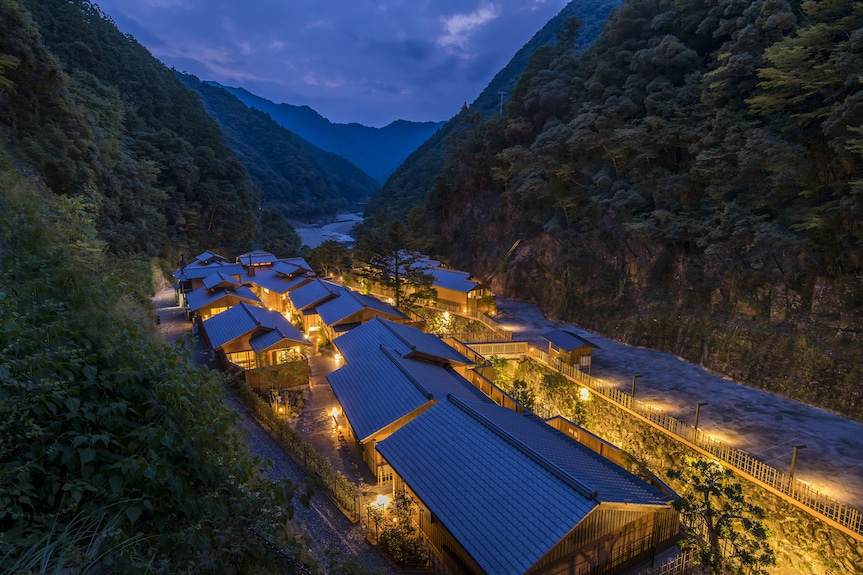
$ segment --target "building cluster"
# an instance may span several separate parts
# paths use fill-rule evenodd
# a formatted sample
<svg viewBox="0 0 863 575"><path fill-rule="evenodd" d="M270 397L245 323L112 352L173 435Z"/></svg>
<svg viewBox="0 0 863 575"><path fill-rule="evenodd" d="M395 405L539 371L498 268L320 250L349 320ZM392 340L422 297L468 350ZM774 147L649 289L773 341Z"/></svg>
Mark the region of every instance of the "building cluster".
<svg viewBox="0 0 863 575"><path fill-rule="evenodd" d="M241 255L234 264L208 251L178 270L177 298L204 330L206 339L226 363L248 370L295 360L316 338L331 340L346 362L327 376L347 424L346 433L381 486L389 486L393 496L405 494L415 502L414 522L440 560L456 575L486 575L620 573L673 544L678 534L678 516L671 504L675 496L660 483L644 481L579 441L569 421L545 421L524 409L509 409L490 399L475 382L483 378L478 363L437 337L423 332L408 316L389 304L315 276L306 262L298 258L280 259L259 251ZM546 336L558 358L579 365L595 346L565 331ZM438 289L466 294L477 289L463 272L439 268L435 276Z"/></svg>

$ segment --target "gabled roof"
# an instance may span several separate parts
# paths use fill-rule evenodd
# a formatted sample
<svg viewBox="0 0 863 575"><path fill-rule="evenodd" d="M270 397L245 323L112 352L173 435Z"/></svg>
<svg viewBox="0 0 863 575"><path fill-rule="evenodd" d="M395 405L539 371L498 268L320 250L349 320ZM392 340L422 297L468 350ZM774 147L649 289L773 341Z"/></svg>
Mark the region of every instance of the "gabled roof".
<svg viewBox="0 0 863 575"><path fill-rule="evenodd" d="M244 274L240 277L243 283L252 284L262 287L279 294L285 294L311 281L312 278L301 275L294 277L290 277L280 274L275 271L275 266L272 268L259 268L255 270L255 274L251 276Z"/></svg>
<svg viewBox="0 0 863 575"><path fill-rule="evenodd" d="M241 301L260 304L261 303L257 296L248 288L244 286L240 286L232 289L218 288L214 290L210 290L203 286L186 294L188 303L189 309L194 312L211 305L222 299L229 297L233 297L237 298Z"/></svg>
<svg viewBox="0 0 863 575"><path fill-rule="evenodd" d="M581 337L567 330L555 329L543 335L543 337L559 348L565 351L570 351L584 346L588 346L598 350L602 348Z"/></svg>
<svg viewBox="0 0 863 575"><path fill-rule="evenodd" d="M228 275L234 275L239 276L243 271L242 265L236 264L231 264L217 261L207 264L194 263L187 266L183 269L179 269L172 272L175 277L181 281L185 281L195 279L201 279L217 273L222 273Z"/></svg>
<svg viewBox="0 0 863 575"><path fill-rule="evenodd" d="M225 288L230 289L239 287L241 284L233 277L222 272L217 272L204 278L203 285L206 288L212 290L218 288Z"/></svg>
<svg viewBox="0 0 863 575"><path fill-rule="evenodd" d="M296 258L292 260L281 260L274 263L272 269L284 276L293 276L299 274L310 273L312 271L302 258Z"/></svg>
<svg viewBox="0 0 863 575"><path fill-rule="evenodd" d="M459 292L467 293L481 286L479 282L472 279L469 273L457 270L442 268L432 268L424 271L434 277L433 286L439 287Z"/></svg>
<svg viewBox="0 0 863 575"><path fill-rule="evenodd" d="M492 425L519 439L527 447L555 465L571 477L576 479L591 491L597 493L597 501L646 505L665 505L673 498L563 433L532 413L518 413L507 410L494 409L484 405L474 405L474 409Z"/></svg>
<svg viewBox="0 0 863 575"><path fill-rule="evenodd" d="M332 326L350 319L361 311L368 309L372 310L377 314L388 316L388 318L406 320L410 318L393 306L385 303L371 296L362 295L347 288L333 285L331 290L337 297L327 299L316 305L316 311L326 325Z"/></svg>
<svg viewBox="0 0 863 575"><path fill-rule="evenodd" d="M278 260L277 259L274 254L260 250L253 250L253 251L243 254L237 257L237 263L244 265L268 265Z"/></svg>
<svg viewBox="0 0 863 575"><path fill-rule="evenodd" d="M492 402L476 388L450 368L402 357L396 353L381 346L379 348L349 362L327 376L333 391L360 442L435 398L441 398L451 394L482 402Z"/></svg>
<svg viewBox="0 0 863 575"><path fill-rule="evenodd" d="M291 292L289 296L294 306L298 311L302 311L336 295L336 285L317 279L315 279Z"/></svg>
<svg viewBox="0 0 863 575"><path fill-rule="evenodd" d="M205 264L215 262L224 262L228 259L214 252L209 251L205 251L195 257L195 263L203 263Z"/></svg>
<svg viewBox="0 0 863 575"><path fill-rule="evenodd" d="M281 314L277 312L268 310L243 303L240 303L230 309L203 321L202 325L213 349L217 350L234 340L248 334L253 333L250 343L255 352L259 352L285 341L291 345L309 345L308 339Z"/></svg>
<svg viewBox="0 0 863 575"><path fill-rule="evenodd" d="M437 336L425 333L419 329L379 317L372 320L333 341L347 362L363 356L382 346L406 357L411 357L442 364L459 365L472 364L470 360L447 344Z"/></svg>
<svg viewBox="0 0 863 575"><path fill-rule="evenodd" d="M488 575L519 575L525 572L548 552L598 505L590 492L547 460L525 448L517 439L489 422L474 407L483 403L464 401L450 395L377 444L377 449L416 495ZM497 410L518 416L515 412L494 405Z"/></svg>

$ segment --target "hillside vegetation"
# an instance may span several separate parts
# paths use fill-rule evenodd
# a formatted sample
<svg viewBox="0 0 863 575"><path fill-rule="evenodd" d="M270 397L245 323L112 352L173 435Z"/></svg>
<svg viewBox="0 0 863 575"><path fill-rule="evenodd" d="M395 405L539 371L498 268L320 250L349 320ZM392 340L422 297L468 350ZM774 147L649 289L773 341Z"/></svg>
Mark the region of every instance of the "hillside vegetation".
<svg viewBox="0 0 863 575"><path fill-rule="evenodd" d="M443 125L435 134L409 155L389 177L381 189L369 202L365 214L372 224L380 220L409 218L416 224L421 225L427 219L425 204L437 176L443 168L443 160L447 139L451 136L457 138L466 115L472 112L486 117L499 114L501 99L508 100L511 96L512 91L534 52L539 48L556 42L556 35L569 17L578 17L583 23L577 42L578 49L583 49L598 37L611 10L623 0L581 0L570 2L523 46L477 97L473 103Z"/></svg>
<svg viewBox="0 0 863 575"><path fill-rule="evenodd" d="M9 64L2 73L9 85L3 93L0 121L9 144L22 154L55 193L81 197L85 205L95 216L99 232L115 253L134 255L162 255L176 262L179 254L206 245L232 254L247 248L258 233L257 209L258 193L239 162L233 156L214 121L208 117L195 96L131 37L124 37L96 7L85 0L26 0L20 3L9 0L0 4L0 53Z"/></svg>
<svg viewBox="0 0 863 575"><path fill-rule="evenodd" d="M488 280L506 296L537 300L549 314L630 343L668 350L740 380L859 419L863 410L861 364L863 225L863 3L840 0L805 1L779 0L630 0L613 12L601 37L583 53L575 50L576 21L562 28L557 45L538 48L512 92L503 117L462 112L459 131L448 140L444 166L423 209L430 216L415 243Z"/></svg>
<svg viewBox="0 0 863 575"><path fill-rule="evenodd" d="M354 203L366 201L380 186L374 179L339 155L320 149L279 125L267 113L248 107L229 91L186 74L176 73L184 85L198 94L207 113L217 121L229 145L248 172L251 179L261 191L261 206L279 210L285 217L304 218L320 215L332 215Z"/></svg>
<svg viewBox="0 0 863 575"><path fill-rule="evenodd" d="M322 149L332 152L349 160L378 182L384 182L409 154L434 134L444 122L417 122L397 120L381 128L365 126L357 123L341 124L331 122L309 107L274 102L255 95L241 88L220 86L238 98L248 106L267 114L280 125ZM209 83L216 86L220 85L214 82Z"/></svg>

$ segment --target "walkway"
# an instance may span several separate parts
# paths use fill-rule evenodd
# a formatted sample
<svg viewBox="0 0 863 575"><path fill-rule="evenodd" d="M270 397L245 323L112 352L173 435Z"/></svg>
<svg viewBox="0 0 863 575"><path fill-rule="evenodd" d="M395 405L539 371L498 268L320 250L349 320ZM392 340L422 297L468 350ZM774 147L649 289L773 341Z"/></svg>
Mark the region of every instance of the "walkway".
<svg viewBox="0 0 863 575"><path fill-rule="evenodd" d="M314 554L323 559L324 552L355 557L371 571L385 575L394 575L395 571L381 555L365 538L366 528L363 523L351 523L332 501L317 489L308 508L297 505L295 509L295 520L315 544ZM309 439L336 463L340 458L332 457L333 450L339 452L337 439L332 430L332 418L321 413L325 406L331 407L335 402L324 375L337 366L333 359L321 355L312 357L310 399L304 410L305 418L301 420L310 433ZM307 475L282 449L233 396L226 394L223 398L226 404L241 416L237 426L245 435L247 446L252 454L273 464L268 473L271 479L287 479L293 482L301 482ZM182 309L175 305L173 290L161 290L153 300L160 318L159 330L169 344L191 335L191 323L186 319ZM192 359L199 364L214 367L210 353L200 341L195 340ZM358 457L358 453L345 457L345 462ZM351 473L345 473L350 479Z"/></svg>
<svg viewBox="0 0 863 575"><path fill-rule="evenodd" d="M812 484L813 489L863 511L863 423L858 422L714 375L696 365L683 361L668 353L624 345L571 325L556 323L547 319L535 304L498 298L498 322L514 332L514 341L526 341L541 349L547 349L548 342L541 335L556 327L567 329L592 341L602 348L593 354L592 376L630 394L633 375L637 375L635 398L660 409L692 426L697 402L710 402L700 409L699 429L728 445L744 450L766 463L785 473L789 472L794 446L807 445L799 451L795 477Z"/></svg>

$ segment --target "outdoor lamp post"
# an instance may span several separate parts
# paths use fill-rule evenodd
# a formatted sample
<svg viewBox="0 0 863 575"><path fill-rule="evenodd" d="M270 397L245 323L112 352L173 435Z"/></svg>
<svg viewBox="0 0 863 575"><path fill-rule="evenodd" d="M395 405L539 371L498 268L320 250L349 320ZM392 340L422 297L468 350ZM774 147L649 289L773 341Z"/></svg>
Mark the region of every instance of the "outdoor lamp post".
<svg viewBox="0 0 863 575"><path fill-rule="evenodd" d="M707 402L700 402L702 403L697 403L696 407L694 423L694 428L697 439L697 432L701 407L710 404Z"/></svg>
<svg viewBox="0 0 863 575"><path fill-rule="evenodd" d="M641 374L637 375L633 375L632 379L631 390L631 402L633 402L634 404L635 392L636 382L637 378L641 377L644 375Z"/></svg>
<svg viewBox="0 0 863 575"><path fill-rule="evenodd" d="M792 457L791 465L789 475L789 482L793 481L794 475L796 468L798 453L799 449L805 449L808 445L799 445L794 447Z"/></svg>

